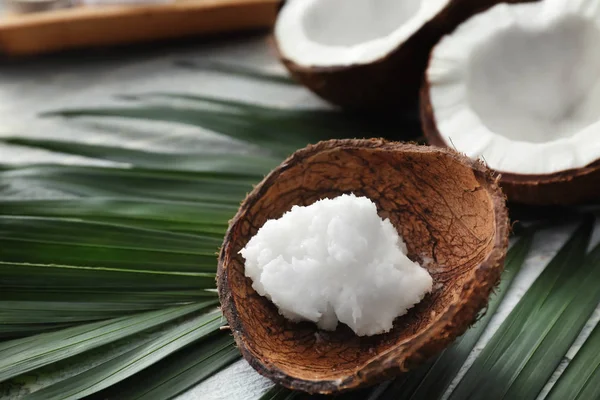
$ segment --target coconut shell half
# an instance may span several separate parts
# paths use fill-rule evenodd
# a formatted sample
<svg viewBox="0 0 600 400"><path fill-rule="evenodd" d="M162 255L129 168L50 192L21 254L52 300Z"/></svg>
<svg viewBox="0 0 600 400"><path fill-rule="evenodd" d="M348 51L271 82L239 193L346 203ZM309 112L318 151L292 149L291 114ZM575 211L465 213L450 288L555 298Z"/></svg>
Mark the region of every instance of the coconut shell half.
<svg viewBox="0 0 600 400"><path fill-rule="evenodd" d="M430 51L440 38L454 30L459 24L475 14L485 10L496 4L503 2L511 3L526 2L535 0L448 0L448 4L433 18L426 22L413 34L392 51L373 62L362 64L322 67L317 65L305 66L285 57L277 46L278 53L282 62L295 79L323 99L335 105L348 109L374 110L379 111L418 106L418 96L420 84L426 67ZM276 38L276 43L282 39Z"/></svg>
<svg viewBox="0 0 600 400"><path fill-rule="evenodd" d="M313 393L331 393L370 385L407 371L443 350L473 323L500 277L507 248L509 228L504 196L487 168L451 150L374 140L332 140L309 146L296 152L268 175L245 199L229 227L219 256L218 287L222 308L236 342L244 357L259 373L286 387ZM366 196L375 201L380 216L389 219L406 242L409 257L425 266L434 279L434 290L406 314L396 319L390 332L368 337L358 337L343 323L333 332L319 330L312 322L293 323L285 319L268 299L257 294L244 273L244 260L239 252L266 221L280 217L295 205L309 205L322 198L332 198L345 193Z"/></svg>
<svg viewBox="0 0 600 400"><path fill-rule="evenodd" d="M542 175L531 175L510 173L502 171L496 171L499 177L499 182L509 202L531 205L568 205L579 204L600 199L600 160L597 161L578 169L573 169ZM428 143L435 146L446 148L450 148L451 144L446 143L439 131L435 122L435 117L430 96L429 85L425 80L421 89L420 102L420 109L423 131Z"/></svg>

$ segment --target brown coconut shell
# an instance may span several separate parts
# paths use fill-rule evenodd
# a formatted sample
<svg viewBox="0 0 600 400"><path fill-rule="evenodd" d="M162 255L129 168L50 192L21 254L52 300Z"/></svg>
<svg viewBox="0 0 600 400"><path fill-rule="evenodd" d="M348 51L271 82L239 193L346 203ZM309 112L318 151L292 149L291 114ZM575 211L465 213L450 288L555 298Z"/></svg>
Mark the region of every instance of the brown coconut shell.
<svg viewBox="0 0 600 400"><path fill-rule="evenodd" d="M542 175L530 175L510 173L502 171L495 171L499 176L500 185L510 202L532 205L565 205L580 204L590 201L600 199L600 159L581 168L568 170ZM429 144L440 147L451 148L452 144L448 144L442 137L437 127L433 108L431 102L429 83L425 79L421 88L420 101L420 110L423 132Z"/></svg>
<svg viewBox="0 0 600 400"><path fill-rule="evenodd" d="M461 23L475 14L485 10L496 4L504 2L510 3L525 2L534 0L450 0L447 6L405 41L398 44L397 48L378 60L368 64L334 67L308 67L299 65L288 59L277 49L282 62L296 80L325 100L333 104L349 109L376 110L394 110L398 107L404 108L418 105L418 94L423 75L427 65L430 51L441 37L451 32Z"/></svg>
<svg viewBox="0 0 600 400"><path fill-rule="evenodd" d="M370 385L407 371L443 350L475 321L477 314L487 303L489 295L499 280L507 247L509 228L504 196L487 167L450 150L373 139L369 140L332 140L309 146L296 152L268 175L245 199L229 227L220 253L217 280L222 309L238 346L245 359L261 374L286 387L313 393L330 393ZM244 260L239 252L267 220L280 217L294 205L309 205L322 198L332 198L345 193L367 196L376 203L381 217L389 218L406 242L409 257L423 264L434 278L434 291L406 314L396 319L390 332L368 337L358 337L343 323L333 332L321 331L312 322L293 323L281 316L273 304L253 290L251 280L244 275Z"/></svg>

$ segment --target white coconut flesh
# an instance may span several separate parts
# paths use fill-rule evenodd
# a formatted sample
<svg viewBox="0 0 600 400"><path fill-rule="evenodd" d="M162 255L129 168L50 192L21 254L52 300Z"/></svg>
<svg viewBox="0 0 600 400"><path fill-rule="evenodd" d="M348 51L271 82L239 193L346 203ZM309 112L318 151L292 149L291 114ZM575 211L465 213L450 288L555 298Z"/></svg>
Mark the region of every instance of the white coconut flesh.
<svg viewBox="0 0 600 400"><path fill-rule="evenodd" d="M442 40L433 50L426 76L430 86L430 98L436 126L443 140L449 145L473 158L483 158L491 168L499 171L524 175L544 175L585 166L600 158L600 1L566 0L546 0L542 2L510 5L501 4L471 18Z"/></svg>
<svg viewBox="0 0 600 400"><path fill-rule="evenodd" d="M289 0L280 12L275 28L275 37L282 55L296 64L308 67L322 67L343 66L372 63L388 54L406 40L447 5L450 0Z"/></svg>

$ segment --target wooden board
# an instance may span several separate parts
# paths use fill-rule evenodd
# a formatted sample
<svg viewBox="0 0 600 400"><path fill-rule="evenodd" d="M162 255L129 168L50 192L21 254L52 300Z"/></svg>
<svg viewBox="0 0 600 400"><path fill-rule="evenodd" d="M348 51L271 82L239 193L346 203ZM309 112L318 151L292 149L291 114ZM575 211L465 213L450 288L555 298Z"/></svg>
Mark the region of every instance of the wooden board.
<svg viewBox="0 0 600 400"><path fill-rule="evenodd" d="M149 5L124 5L78 6L73 8L18 15L7 15L0 18L0 52L10 55L25 55L51 52L68 49L144 42L195 35L231 32L272 27L281 0L176 0L170 3Z"/></svg>

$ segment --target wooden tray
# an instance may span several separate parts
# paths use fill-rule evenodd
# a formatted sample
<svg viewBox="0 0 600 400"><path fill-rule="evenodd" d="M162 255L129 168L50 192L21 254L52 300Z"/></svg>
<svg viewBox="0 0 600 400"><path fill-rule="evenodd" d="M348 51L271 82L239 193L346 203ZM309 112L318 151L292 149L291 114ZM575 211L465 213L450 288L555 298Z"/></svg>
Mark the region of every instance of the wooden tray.
<svg viewBox="0 0 600 400"><path fill-rule="evenodd" d="M176 0L172 3L149 5L123 5L77 6L72 8L28 14L0 16L0 52L10 55L23 55L44 53L68 49L142 42L204 34L213 34L271 27L274 23L281 0Z"/></svg>

